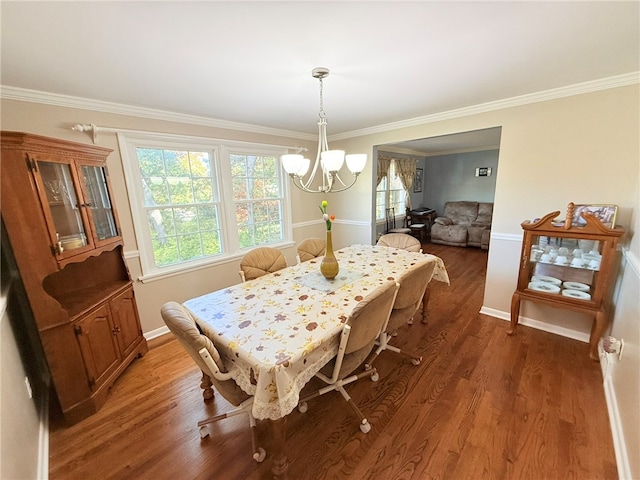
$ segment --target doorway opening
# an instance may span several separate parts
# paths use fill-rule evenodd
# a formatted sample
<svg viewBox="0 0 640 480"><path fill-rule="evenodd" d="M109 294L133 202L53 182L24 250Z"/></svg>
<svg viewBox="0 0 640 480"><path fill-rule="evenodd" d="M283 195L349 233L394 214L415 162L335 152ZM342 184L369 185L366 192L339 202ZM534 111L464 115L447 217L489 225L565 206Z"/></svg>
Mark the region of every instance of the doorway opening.
<svg viewBox="0 0 640 480"><path fill-rule="evenodd" d="M409 194L411 209L431 209L441 216L446 202L463 200L494 203L501 133L501 127L490 128L378 145L374 149L375 157L414 159L416 163L416 178ZM385 229L385 219L378 212L385 212L385 205L380 205L381 197L378 193L374 199L376 225L374 242ZM378 162L374 162L373 178L376 179Z"/></svg>

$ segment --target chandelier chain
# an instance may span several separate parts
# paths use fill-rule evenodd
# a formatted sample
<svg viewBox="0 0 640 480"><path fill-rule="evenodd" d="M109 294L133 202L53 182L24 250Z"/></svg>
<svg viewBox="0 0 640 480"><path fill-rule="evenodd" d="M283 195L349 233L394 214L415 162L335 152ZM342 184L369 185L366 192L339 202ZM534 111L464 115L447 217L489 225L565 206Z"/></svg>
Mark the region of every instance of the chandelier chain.
<svg viewBox="0 0 640 480"><path fill-rule="evenodd" d="M319 79L320 101L320 106L319 117L322 119L326 119L326 117L323 106L323 81L322 77L320 78Z"/></svg>

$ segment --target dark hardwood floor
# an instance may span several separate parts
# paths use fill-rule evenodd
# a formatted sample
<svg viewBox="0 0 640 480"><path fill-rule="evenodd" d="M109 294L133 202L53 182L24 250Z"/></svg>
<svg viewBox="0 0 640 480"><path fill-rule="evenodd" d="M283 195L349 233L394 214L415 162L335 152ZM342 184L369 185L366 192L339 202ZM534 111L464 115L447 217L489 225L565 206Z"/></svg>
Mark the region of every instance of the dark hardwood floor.
<svg viewBox="0 0 640 480"><path fill-rule="evenodd" d="M433 281L427 325L417 322L398 333L397 342L424 355L419 367L391 352L383 352L376 363L381 379L375 383L365 379L346 388L368 417L373 429L367 434L361 433L349 407L336 391L311 401L305 415L295 411L288 418L287 452L290 463L290 480L311 479L609 479L618 478L599 364L589 359L587 344L521 326L514 337L507 336L507 322L479 314L482 302L487 252L474 248L462 248L425 244L425 251L442 257L448 270L452 286ZM251 458L249 427L244 415L215 423L213 437L200 440L196 422L208 416L230 408L221 397L206 403L202 401L199 370L177 342L167 337L150 342L151 349L144 358L136 360L115 384L106 405L95 415L69 428L53 417L50 427L50 479L269 479L270 443L267 426L259 422L258 437L268 454L264 463L256 464Z"/></svg>

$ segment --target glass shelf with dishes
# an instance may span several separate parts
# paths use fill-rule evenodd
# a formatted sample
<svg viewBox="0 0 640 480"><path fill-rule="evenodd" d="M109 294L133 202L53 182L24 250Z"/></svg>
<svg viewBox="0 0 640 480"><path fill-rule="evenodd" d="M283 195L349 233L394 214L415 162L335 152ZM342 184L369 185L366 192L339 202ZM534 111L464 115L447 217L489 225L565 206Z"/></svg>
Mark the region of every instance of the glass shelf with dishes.
<svg viewBox="0 0 640 480"><path fill-rule="evenodd" d="M542 236L534 235L529 252L529 260L531 264L527 288L533 291L560 295L571 299L583 301L591 300L592 285L597 284L597 277L602 260L599 240Z"/></svg>

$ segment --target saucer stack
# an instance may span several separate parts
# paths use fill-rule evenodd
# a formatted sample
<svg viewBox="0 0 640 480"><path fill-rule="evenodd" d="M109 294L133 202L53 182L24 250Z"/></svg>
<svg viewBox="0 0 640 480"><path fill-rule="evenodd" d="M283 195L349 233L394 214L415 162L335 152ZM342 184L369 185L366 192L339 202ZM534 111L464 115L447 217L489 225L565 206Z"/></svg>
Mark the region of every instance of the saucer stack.
<svg viewBox="0 0 640 480"><path fill-rule="evenodd" d="M556 278L548 276L533 276L530 283L528 285L529 289L546 293L558 294L561 290L562 281Z"/></svg>
<svg viewBox="0 0 640 480"><path fill-rule="evenodd" d="M577 282L563 282L562 285L563 288L561 294L564 296L577 299L586 300L590 300L592 296L588 293L590 289L589 285Z"/></svg>

